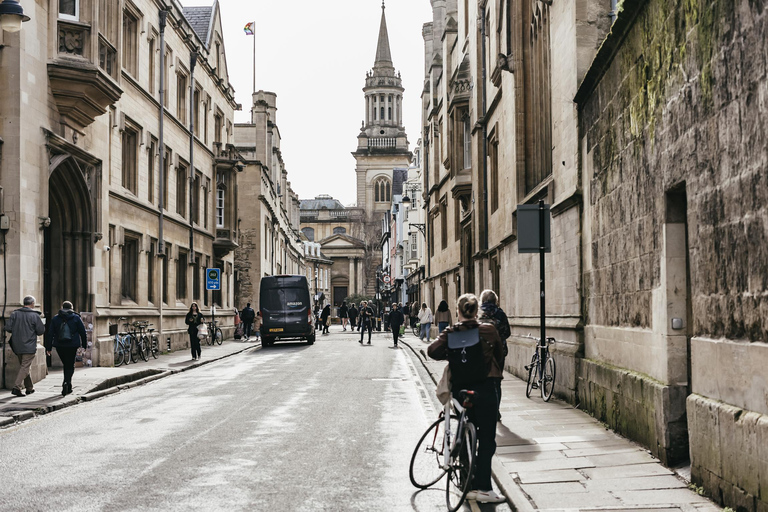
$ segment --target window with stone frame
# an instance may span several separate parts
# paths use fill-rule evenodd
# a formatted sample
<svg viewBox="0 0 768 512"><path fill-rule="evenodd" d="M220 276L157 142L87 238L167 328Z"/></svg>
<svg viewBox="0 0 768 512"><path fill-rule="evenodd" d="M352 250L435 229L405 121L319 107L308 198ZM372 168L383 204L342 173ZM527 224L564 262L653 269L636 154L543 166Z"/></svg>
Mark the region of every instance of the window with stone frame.
<svg viewBox="0 0 768 512"><path fill-rule="evenodd" d="M500 294L500 270L499 257L498 253L497 253L490 257L489 267L491 282L491 289Z"/></svg>
<svg viewBox="0 0 768 512"><path fill-rule="evenodd" d="M156 71L157 61L156 57L157 45L157 40L153 30L152 32L153 36L149 39L148 46L149 44L148 61L148 93L154 98L156 87Z"/></svg>
<svg viewBox="0 0 768 512"><path fill-rule="evenodd" d="M172 153L170 149L166 148L164 154L163 162L162 166L163 170L163 176L162 180L163 190L162 196L163 206L162 204L164 210L168 211L169 205L169 189L170 179L171 163Z"/></svg>
<svg viewBox="0 0 768 512"><path fill-rule="evenodd" d="M301 229L302 232L310 242L313 242L315 237L315 232L314 228L309 227L305 227Z"/></svg>
<svg viewBox="0 0 768 512"><path fill-rule="evenodd" d="M333 234L346 234L346 228L342 227L337 227L333 228Z"/></svg>
<svg viewBox="0 0 768 512"><path fill-rule="evenodd" d="M172 247L170 243L165 242L165 253L162 257L162 300L164 304L169 304L169 263L171 251Z"/></svg>
<svg viewBox="0 0 768 512"><path fill-rule="evenodd" d="M59 18L62 19L75 21L79 21L80 1L78 0L59 0Z"/></svg>
<svg viewBox="0 0 768 512"><path fill-rule="evenodd" d="M139 33L140 17L135 9L131 7L126 1L126 6L123 10L123 21L122 25L123 29L122 40L122 66L133 78L138 78L138 67Z"/></svg>
<svg viewBox="0 0 768 512"><path fill-rule="evenodd" d="M178 258L176 264L176 300L183 302L187 299L187 280L188 258L188 252L181 250L179 250Z"/></svg>
<svg viewBox="0 0 768 512"><path fill-rule="evenodd" d="M200 194L202 186L202 173L196 172L193 184L192 193L192 204L190 205L191 213L191 219L193 223L199 225L200 223Z"/></svg>
<svg viewBox="0 0 768 512"><path fill-rule="evenodd" d="M141 235L134 233L124 232L124 241L122 251L121 274L121 297L123 302L137 302L138 268L138 263Z"/></svg>
<svg viewBox="0 0 768 512"><path fill-rule="evenodd" d="M182 124L186 124L187 120L187 112L188 108L187 103L188 77L185 71L179 71L177 74L177 89L176 94L177 104L176 106L177 118Z"/></svg>
<svg viewBox="0 0 768 512"><path fill-rule="evenodd" d="M156 299L156 292L155 288L156 280L156 267L157 253L156 249L157 245L157 239L151 238L150 241L150 249L147 253L147 299L150 304L154 304Z"/></svg>
<svg viewBox="0 0 768 512"><path fill-rule="evenodd" d="M522 147L517 147L524 155L524 164L518 169L519 181L523 195L528 195L552 173L551 76L549 9L547 2L511 2L507 4L508 10L507 21L513 26L511 54L518 56L514 66L516 81L516 103L517 111L522 113L522 120L518 120L517 127L524 135L521 139Z"/></svg>
<svg viewBox="0 0 768 512"><path fill-rule="evenodd" d="M193 106L194 128L194 133L196 137L200 137L200 128L201 124L200 119L200 112L201 96L202 92L200 88L195 87L194 91L193 100Z"/></svg>
<svg viewBox="0 0 768 512"><path fill-rule="evenodd" d="M137 168L139 140L139 129L133 125L126 121L122 136L122 186L136 196L138 183L138 177Z"/></svg>
<svg viewBox="0 0 768 512"><path fill-rule="evenodd" d="M489 137L488 146L489 168L489 175L490 207L491 213L497 212L499 205L499 190L500 186L499 179L499 160L498 156L499 148L499 144L498 135L494 129Z"/></svg>
<svg viewBox="0 0 768 512"><path fill-rule="evenodd" d="M200 266L201 256L198 252L194 260L193 267L193 301L199 301L201 296L201 273L203 269Z"/></svg>
<svg viewBox="0 0 768 512"><path fill-rule="evenodd" d="M170 98L170 85L171 69L173 66L173 50L167 47L166 48L164 61L163 78L164 86L163 93L163 101L166 108L170 107L169 106Z"/></svg>
<svg viewBox="0 0 768 512"><path fill-rule="evenodd" d="M385 178L378 178L374 183L374 198L375 202L390 203L391 201L391 183L389 179Z"/></svg>
<svg viewBox="0 0 768 512"><path fill-rule="evenodd" d="M118 78L117 47L119 39L119 25L121 20L120 11L120 3L113 0L99 0L99 66L109 75L116 79Z"/></svg>
<svg viewBox="0 0 768 512"><path fill-rule="evenodd" d="M187 194L188 168L186 164L180 161L176 170L176 213L186 218L187 210Z"/></svg>
<svg viewBox="0 0 768 512"><path fill-rule="evenodd" d="M226 189L222 186L218 186L216 196L216 228L225 228L225 217L226 195Z"/></svg>
<svg viewBox="0 0 768 512"><path fill-rule="evenodd" d="M418 259L418 242L417 233L411 233L410 238L410 259Z"/></svg>
<svg viewBox="0 0 768 512"><path fill-rule="evenodd" d="M213 143L222 143L223 116L217 108L214 117L214 136Z"/></svg>
<svg viewBox="0 0 768 512"><path fill-rule="evenodd" d="M447 249L448 239L448 226L447 203L447 198L448 197L444 196L440 201L439 210L441 230L441 247L443 250Z"/></svg>
<svg viewBox="0 0 768 512"><path fill-rule="evenodd" d="M465 111L462 115L461 119L462 125L462 169L472 169L472 130L470 117L468 112Z"/></svg>
<svg viewBox="0 0 768 512"><path fill-rule="evenodd" d="M147 199L149 203L154 204L155 198L155 192L156 180L155 176L156 172L156 164L158 149L157 150L158 140L151 136L149 146L147 149L147 183L148 187L147 192Z"/></svg>
<svg viewBox="0 0 768 512"><path fill-rule="evenodd" d="M203 191L203 225L204 229L208 229L209 225L209 205L210 197L209 195L211 187L211 182L209 178L205 178L205 185Z"/></svg>
<svg viewBox="0 0 768 512"><path fill-rule="evenodd" d="M452 204L454 212L454 241L459 241L461 232L461 203L457 200L453 200Z"/></svg>
<svg viewBox="0 0 768 512"><path fill-rule="evenodd" d="M206 290L203 293L203 305L207 307L209 304L209 294ZM210 259L207 255L205 258L204 264L202 266L202 270L209 268Z"/></svg>

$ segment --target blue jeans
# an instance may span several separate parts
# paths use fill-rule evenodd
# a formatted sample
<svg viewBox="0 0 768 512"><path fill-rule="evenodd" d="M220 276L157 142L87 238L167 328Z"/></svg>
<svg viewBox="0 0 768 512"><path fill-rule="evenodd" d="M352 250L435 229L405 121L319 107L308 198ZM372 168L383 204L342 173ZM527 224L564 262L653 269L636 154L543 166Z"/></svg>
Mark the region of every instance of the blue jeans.
<svg viewBox="0 0 768 512"><path fill-rule="evenodd" d="M447 322L438 322L438 325L439 333L443 333L441 332L450 324Z"/></svg>
<svg viewBox="0 0 768 512"><path fill-rule="evenodd" d="M425 337L428 341L429 339L429 335L431 327L431 323L424 323L426 324L421 324L421 329L419 337L423 340Z"/></svg>

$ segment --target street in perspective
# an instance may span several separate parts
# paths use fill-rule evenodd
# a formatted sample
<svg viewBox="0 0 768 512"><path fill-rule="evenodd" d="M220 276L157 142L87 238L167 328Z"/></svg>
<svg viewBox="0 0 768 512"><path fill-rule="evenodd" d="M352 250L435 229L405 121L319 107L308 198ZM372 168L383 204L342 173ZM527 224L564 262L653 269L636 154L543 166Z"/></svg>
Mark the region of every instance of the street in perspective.
<svg viewBox="0 0 768 512"><path fill-rule="evenodd" d="M234 0L0 0L0 475L0 511L495 511L768 512L768 3L764 0L359 0L272 2Z"/></svg>

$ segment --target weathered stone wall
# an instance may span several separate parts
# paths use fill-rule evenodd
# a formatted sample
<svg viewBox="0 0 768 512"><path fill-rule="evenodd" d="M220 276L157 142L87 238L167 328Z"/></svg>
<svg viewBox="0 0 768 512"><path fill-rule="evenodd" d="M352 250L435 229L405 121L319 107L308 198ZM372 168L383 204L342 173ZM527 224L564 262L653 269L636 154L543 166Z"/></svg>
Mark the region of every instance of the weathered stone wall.
<svg viewBox="0 0 768 512"><path fill-rule="evenodd" d="M613 30L576 96L581 108L582 163L585 184L585 311L588 325L664 333L664 305L653 296L665 291L665 252L666 193L685 185L690 293L691 374L688 427L694 482L703 484L712 497L732 507L743 506L747 510L766 510L766 486L744 487L768 473L764 458L757 465L764 469L748 479L734 467L751 452L741 439L755 439L743 418L760 417L752 423L763 425L764 411L733 397L753 395L755 386L765 394L765 378L732 378L723 386L712 385L711 377L734 362L724 358L705 361L696 355L704 339L738 340L748 359L764 360L760 348L768 338L768 104L768 3L763 0L686 0L678 3L661 0L625 0ZM651 446L663 444L674 454L681 400L668 398L683 390L673 382L657 382L646 374L636 376L652 387L660 385L661 393L641 394L641 403L631 404L632 386L613 390L613 409L600 401L627 370L604 364L608 356L594 363L604 368L598 376L587 360L583 364L584 394L587 408L620 431ZM649 438L632 425L652 425L649 410L668 424ZM651 336L639 335L638 357L651 357ZM599 349L604 354L612 350L608 343ZM739 406L731 415L729 403ZM615 352L628 344L616 343Z"/></svg>

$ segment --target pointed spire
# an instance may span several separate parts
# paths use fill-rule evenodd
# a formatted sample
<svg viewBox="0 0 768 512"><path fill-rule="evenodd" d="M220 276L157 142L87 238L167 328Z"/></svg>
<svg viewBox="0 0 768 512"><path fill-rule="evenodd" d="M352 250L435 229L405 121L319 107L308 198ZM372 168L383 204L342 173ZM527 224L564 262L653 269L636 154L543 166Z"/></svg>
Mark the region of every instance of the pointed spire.
<svg viewBox="0 0 768 512"><path fill-rule="evenodd" d="M382 67L393 68L391 56L386 19L385 12L385 5L384 0L382 0L382 15L375 63L373 68L378 68Z"/></svg>

